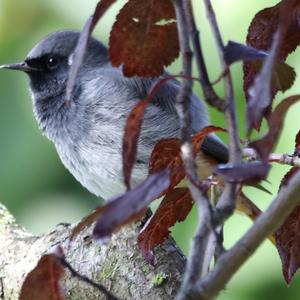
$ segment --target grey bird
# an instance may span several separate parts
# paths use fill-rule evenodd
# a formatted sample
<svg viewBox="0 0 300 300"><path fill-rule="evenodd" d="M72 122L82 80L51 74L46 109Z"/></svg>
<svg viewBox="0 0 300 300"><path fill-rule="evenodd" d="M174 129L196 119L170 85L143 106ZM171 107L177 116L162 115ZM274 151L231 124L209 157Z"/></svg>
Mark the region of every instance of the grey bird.
<svg viewBox="0 0 300 300"><path fill-rule="evenodd" d="M116 68L111 65L107 48L94 38L90 38L84 61L80 69L75 85L73 98L70 105L66 105L66 87L69 69L69 58L75 47L79 37L79 33L74 31L62 31L50 34L35 46L29 53L24 61L20 63L0 66L3 68L23 71L29 75L34 115L45 136L53 142L64 165L83 186L96 195L106 199L121 193L125 190L122 168L122 141L125 122L130 111L135 104L146 96L151 86L157 78L148 79L137 77L125 78L121 68ZM175 99L181 85L176 79L165 84L155 97L146 112L138 145L138 151L137 160L132 175L132 186L140 183L148 175L148 164L152 148L158 140L166 138L179 137L179 121L175 107ZM210 135L205 141L202 148L204 153L219 162L226 162L228 158L228 149L215 135ZM199 98L193 95L191 101L192 130L193 134L209 124L206 108Z"/></svg>

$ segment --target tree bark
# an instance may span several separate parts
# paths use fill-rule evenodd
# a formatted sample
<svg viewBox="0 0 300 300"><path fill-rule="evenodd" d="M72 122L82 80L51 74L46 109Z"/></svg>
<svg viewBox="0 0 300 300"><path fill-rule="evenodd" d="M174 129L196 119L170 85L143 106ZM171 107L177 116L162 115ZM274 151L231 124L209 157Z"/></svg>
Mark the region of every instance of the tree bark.
<svg viewBox="0 0 300 300"><path fill-rule="evenodd" d="M100 245L91 238L92 226L83 230L73 243L69 245L68 238L74 225L58 225L52 232L39 236L34 236L17 224L14 218L4 206L0 204L0 299L17 299L23 282L26 276L36 265L41 256L50 251L52 247L59 245L63 248L68 262L81 274L87 276L96 282L102 284L119 299L174 299L180 285L181 279L185 266L185 258L171 237L157 248L155 253L156 261L155 266L149 265L141 255L137 245L137 237L140 227L140 223L133 224L125 227L111 238L107 245ZM98 290L72 276L67 272L61 284L66 293L68 299L105 299L104 295Z"/></svg>

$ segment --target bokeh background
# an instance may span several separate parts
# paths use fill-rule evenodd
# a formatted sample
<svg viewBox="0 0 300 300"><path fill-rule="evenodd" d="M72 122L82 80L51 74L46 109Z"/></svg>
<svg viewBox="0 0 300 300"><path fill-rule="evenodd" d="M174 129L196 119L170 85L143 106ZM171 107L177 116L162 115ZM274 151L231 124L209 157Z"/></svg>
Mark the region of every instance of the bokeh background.
<svg viewBox="0 0 300 300"><path fill-rule="evenodd" d="M0 201L10 209L20 223L33 233L39 234L49 230L61 222L74 222L78 220L99 204L101 200L92 195L82 188L62 165L52 144L41 134L33 117L26 75L15 72L0 70ZM87 1L75 0L71 1L49 0L0 0L0 64L21 61L35 43L50 32L67 28L80 30L95 6L96 0ZM289 289L285 284L281 272L281 265L277 251L267 240L255 254L239 271L218 299L224 300L281 299L300 299L300 278L297 274ZM262 0L258 1L248 0L228 0L220 1L214 0L213 2L225 41L230 40L244 43L248 27L255 13L264 8L276 4L279 0ZM200 0L195 0L195 13L202 32L201 37L211 78L215 79L221 73L213 39ZM293 150L294 138L300 127L299 117L300 113L299 103L290 110L283 134L276 150L281 153L288 153ZM185 222L176 226L172 232L184 252L188 255L190 243L197 220L195 210ZM226 247L230 247L252 223L245 216L234 215L225 226ZM237 64L233 68L235 90L238 107L239 127L243 138L245 131L244 97L242 87L242 78L241 65ZM98 24L94 35L106 44L111 26L119 9L125 1L120 0ZM273 166L269 179L271 183L265 186L275 195L281 178L289 168L285 166ZM262 209L266 208L272 197L249 187L246 192L251 199ZM226 126L222 115L211 110L212 124ZM299 72L300 52L296 51L287 59ZM299 78L291 90L284 95L279 94L276 101L280 101L284 96L300 92ZM172 73L180 72L180 61L176 61L169 69ZM223 94L222 85L218 85L218 94ZM200 95L200 88L195 83L195 92Z"/></svg>

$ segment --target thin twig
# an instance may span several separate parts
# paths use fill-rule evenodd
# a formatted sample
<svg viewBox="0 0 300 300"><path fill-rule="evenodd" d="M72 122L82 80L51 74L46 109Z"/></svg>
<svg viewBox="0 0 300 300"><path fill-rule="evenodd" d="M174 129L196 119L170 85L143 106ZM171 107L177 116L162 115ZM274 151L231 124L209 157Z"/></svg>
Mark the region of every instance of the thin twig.
<svg viewBox="0 0 300 300"><path fill-rule="evenodd" d="M268 161L271 162L275 162L281 164L293 166L300 167L300 158L296 156L287 154L273 153L272 152L269 156ZM244 148L242 152L243 152L243 157L254 160L258 160L258 156L256 152L253 148Z"/></svg>
<svg viewBox="0 0 300 300"><path fill-rule="evenodd" d="M95 282L89 278L84 275L79 274L65 259L64 257L60 257L60 256L56 258L58 258L61 264L69 270L72 276L78 278L79 280L84 282L92 286L97 289L106 296L108 300L119 300L119 299L107 290L104 286L100 284Z"/></svg>
<svg viewBox="0 0 300 300"><path fill-rule="evenodd" d="M207 300L213 299L226 285L232 277L241 266L256 250L265 239L271 234L284 222L287 217L299 203L300 185L300 172L298 172L290 181L287 186L284 186L265 212L261 213L253 225L235 245L220 257L214 268L207 276L197 283L193 292L189 294L190 298L188 299Z"/></svg>
<svg viewBox="0 0 300 300"><path fill-rule="evenodd" d="M207 241L211 227L211 208L210 203L206 195L206 190L200 182L197 173L197 169L192 148L191 139L190 97L192 92L192 81L187 78L191 77L192 69L192 54L189 43L188 25L185 16L182 0L173 0L176 13L178 27L180 47L182 54L182 74L185 78L183 78L181 88L176 99L176 107L180 122L182 147L181 145L181 153L184 163L190 190L193 198L197 204L199 217L199 223L193 240L190 258L188 261L184 278L180 291L178 295L178 299L185 299L185 291L189 289L191 285L195 283L202 272L206 246Z"/></svg>
<svg viewBox="0 0 300 300"><path fill-rule="evenodd" d="M226 100L228 104L226 111L226 115L228 124L228 130L230 138L230 163L239 163L241 159L240 138L239 138L236 113L236 109L235 105L233 87L231 72L228 70L224 77L225 90L225 94ZM228 69L228 66L225 59L225 49L216 19L215 13L211 4L211 0L204 0L205 5L208 19L210 23L215 39L220 59L222 69L224 70Z"/></svg>
<svg viewBox="0 0 300 300"><path fill-rule="evenodd" d="M207 17L210 23L212 29L216 44L222 69L228 71L224 73L224 84L226 108L225 113L230 140L229 155L229 162L234 165L239 163L241 160L240 140L238 131L236 111L232 79L230 70L225 58L225 49L214 11L210 0L204 0L204 4L206 9ZM222 221L220 224L219 220L225 221L233 213L236 203L238 187L237 183L226 183L224 190L218 202L214 219L219 219L215 224L219 233L222 233ZM215 242L215 249L217 249L216 258L218 258L220 253L222 253L223 249L222 239L217 234ZM214 249L208 243L207 248Z"/></svg>
<svg viewBox="0 0 300 300"><path fill-rule="evenodd" d="M300 158L298 157L286 154L278 154L274 153L269 155L269 162L276 162L276 163L288 165L293 166L300 167Z"/></svg>
<svg viewBox="0 0 300 300"><path fill-rule="evenodd" d="M195 57L196 64L198 69L199 77L200 81L203 91L206 102L220 111L225 111L226 103L217 95L210 82L202 50L201 41L199 37L200 33L198 28L196 26L192 6L191 0L184 0L183 3L184 9L192 43Z"/></svg>
<svg viewBox="0 0 300 300"><path fill-rule="evenodd" d="M240 163L242 158L241 154L239 133L237 123L236 108L231 73L225 59L225 48L217 22L215 13L211 4L211 0L204 0L208 20L209 20L215 39L218 51L221 64L221 68L224 70L229 69L224 76L224 80L225 100L227 104L225 112L227 122L228 126L228 131L230 139L229 156L229 162L234 165ZM237 183L227 183L223 192L220 198L217 206L219 210L222 214L225 220L233 213L235 206L238 187Z"/></svg>
<svg viewBox="0 0 300 300"><path fill-rule="evenodd" d="M203 264L203 269L202 276L206 275L209 271L210 270L213 257L218 258L220 254L224 253L223 240L223 232L222 228L217 226L214 223L213 226L214 227L212 232L210 232L205 252L206 253ZM216 190L214 185L211 185L210 190L210 199L213 208L215 207L218 201L220 194L217 190Z"/></svg>

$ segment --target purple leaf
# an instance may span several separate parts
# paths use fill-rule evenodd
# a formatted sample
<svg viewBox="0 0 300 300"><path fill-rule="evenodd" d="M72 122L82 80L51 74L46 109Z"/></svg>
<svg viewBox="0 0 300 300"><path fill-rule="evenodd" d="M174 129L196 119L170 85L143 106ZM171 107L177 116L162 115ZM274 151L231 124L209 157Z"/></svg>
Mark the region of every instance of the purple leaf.
<svg viewBox="0 0 300 300"><path fill-rule="evenodd" d="M285 116L289 107L300 100L300 95L295 95L289 97L284 100L276 107L274 111L271 115L268 121L269 125L269 131L265 136L258 140L251 142L249 146L254 148L258 153L263 160L268 160L269 155L273 150L278 140L281 133L284 122Z"/></svg>
<svg viewBox="0 0 300 300"><path fill-rule="evenodd" d="M163 170L163 171L150 175L145 181L133 189L128 191L124 194L113 199L104 206L104 211L97 222L93 232L95 239L100 240L105 240L111 236L113 232L120 228L121 226L126 224L143 214L145 210L151 202L159 197L166 191L170 184L170 174L169 170Z"/></svg>
<svg viewBox="0 0 300 300"><path fill-rule="evenodd" d="M246 184L253 184L258 182L262 180L267 176L270 166L264 162L256 161L254 162L244 162L240 164L233 165L229 164L225 164L219 165L217 169L216 168L216 173L223 175L226 181L231 182L236 182Z"/></svg>
<svg viewBox="0 0 300 300"><path fill-rule="evenodd" d="M225 59L227 64L229 65L239 61L248 61L260 59L264 59L269 55L265 51L259 50L255 48L238 43L231 41L229 41L225 48Z"/></svg>

